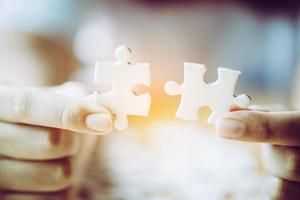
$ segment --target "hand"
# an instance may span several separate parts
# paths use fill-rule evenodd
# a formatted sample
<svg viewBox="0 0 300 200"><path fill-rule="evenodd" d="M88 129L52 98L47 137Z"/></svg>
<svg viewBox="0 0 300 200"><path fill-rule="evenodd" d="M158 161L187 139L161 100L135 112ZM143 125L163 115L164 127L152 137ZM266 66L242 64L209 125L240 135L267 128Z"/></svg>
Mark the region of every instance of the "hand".
<svg viewBox="0 0 300 200"><path fill-rule="evenodd" d="M91 102L75 96L71 97L59 93L67 93L72 94L81 91L72 84L68 84L62 87L52 88L51 91L45 89L20 87L5 85L0 85L0 189L5 190L9 190L31 192L44 192L61 190L69 186L72 181L72 157L77 151L80 143L78 135L73 132L102 135L111 130L112 123L110 114L106 109Z"/></svg>
<svg viewBox="0 0 300 200"><path fill-rule="evenodd" d="M300 199L300 112L298 111L271 112L248 110L239 110L224 115L217 123L216 127L217 133L221 136L229 139L254 142L265 143L269 145L264 145L264 161L266 169L270 172L279 183L275 194L273 194L272 199L285 199L292 200Z"/></svg>

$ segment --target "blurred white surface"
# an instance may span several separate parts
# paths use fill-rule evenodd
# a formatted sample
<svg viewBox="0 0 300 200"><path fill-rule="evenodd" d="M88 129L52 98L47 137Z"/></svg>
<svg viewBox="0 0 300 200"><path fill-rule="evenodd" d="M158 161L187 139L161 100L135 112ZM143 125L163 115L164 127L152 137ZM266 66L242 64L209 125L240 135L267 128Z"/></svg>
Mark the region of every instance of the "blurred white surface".
<svg viewBox="0 0 300 200"><path fill-rule="evenodd" d="M98 154L103 157L103 164L106 165L113 186L111 192L111 199L146 200L161 199L176 200L186 199L189 200L224 200L228 199L235 200L262 200L267 199L267 178L262 176L257 169L257 161L255 157L254 147L246 143L232 142L224 140L213 134L211 130L206 130L192 123L178 122L160 122L152 125L148 130L142 133L133 131L119 132L114 133L104 138L103 145ZM97 198L101 198L103 193L99 193ZM147 134L147 138L142 138Z"/></svg>

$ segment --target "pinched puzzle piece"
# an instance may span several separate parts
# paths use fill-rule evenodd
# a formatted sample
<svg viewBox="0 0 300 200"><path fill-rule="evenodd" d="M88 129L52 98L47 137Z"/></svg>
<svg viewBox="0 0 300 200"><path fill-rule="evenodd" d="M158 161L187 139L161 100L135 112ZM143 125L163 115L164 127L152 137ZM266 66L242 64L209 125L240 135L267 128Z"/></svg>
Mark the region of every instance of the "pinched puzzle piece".
<svg viewBox="0 0 300 200"><path fill-rule="evenodd" d="M198 119L198 111L200 107L207 106L212 110L212 113L208 119L208 123L215 124L217 118L225 113L230 111L230 107L235 104L241 107L247 107L250 102L250 97L244 94L238 96L234 96L234 90L237 79L242 72L225 68L218 68L218 81L208 84L203 80L206 70L205 66L201 64L191 63L184 63L184 80L182 85L180 85L174 81L170 81L165 84L165 90L168 95L181 95L181 99L179 107L176 114L176 117L181 119L194 121Z"/></svg>
<svg viewBox="0 0 300 200"><path fill-rule="evenodd" d="M102 63L96 62L95 77L95 83L109 83L111 86L111 91L103 94L95 91L95 102L100 105L104 106L108 108L116 115L115 126L118 130L126 129L128 125L127 115L134 115L147 116L149 111L151 102L151 98L149 94L143 94L138 96L133 93L133 87L140 84L150 86L151 81L150 78L150 68L148 63L138 63L134 64L130 63L131 56L132 52L128 47L124 46L119 46L116 50L115 54L117 59L117 63Z"/></svg>

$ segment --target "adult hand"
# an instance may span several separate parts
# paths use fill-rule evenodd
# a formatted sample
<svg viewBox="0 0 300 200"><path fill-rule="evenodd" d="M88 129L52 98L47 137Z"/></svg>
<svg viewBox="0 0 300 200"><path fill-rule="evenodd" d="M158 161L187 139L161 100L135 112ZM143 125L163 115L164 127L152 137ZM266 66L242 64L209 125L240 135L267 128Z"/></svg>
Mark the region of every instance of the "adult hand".
<svg viewBox="0 0 300 200"><path fill-rule="evenodd" d="M254 142L265 143L263 150L265 167L276 179L279 183L275 194L271 194L273 199L281 199L296 200L300 199L300 111L282 111L272 112L252 110L238 110L224 115L217 123L216 128L218 134L223 137L234 140Z"/></svg>
<svg viewBox="0 0 300 200"><path fill-rule="evenodd" d="M5 190L9 190L31 192L44 192L61 190L69 186L72 182L72 156L77 152L80 143L75 132L86 134L94 134L101 135L106 133L111 130L112 124L111 116L108 110L89 101L77 96L70 96L60 93L73 93L69 91L79 91L77 84L68 84L68 90L58 87L50 89L46 89L27 87L20 87L8 85L0 85L0 189Z"/></svg>

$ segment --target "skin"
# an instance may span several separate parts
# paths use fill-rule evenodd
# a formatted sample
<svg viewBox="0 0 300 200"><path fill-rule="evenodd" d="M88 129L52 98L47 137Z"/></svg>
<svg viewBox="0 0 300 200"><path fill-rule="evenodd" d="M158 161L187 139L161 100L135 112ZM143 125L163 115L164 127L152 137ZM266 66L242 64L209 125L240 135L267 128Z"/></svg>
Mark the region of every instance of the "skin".
<svg viewBox="0 0 300 200"><path fill-rule="evenodd" d="M91 101L81 98L68 96L68 91L79 91L78 84L73 83L54 88L46 89L31 87L23 87L8 85L0 85L0 159L0 189L27 192L45 192L62 190L70 186L72 182L73 169L73 156L77 153L80 146L78 133L85 134L103 135L111 130L112 123L111 116L108 110L95 104Z"/></svg>
<svg viewBox="0 0 300 200"><path fill-rule="evenodd" d="M300 135L300 111L285 111L271 112L259 110L246 110L235 108L234 111L226 114L216 123L216 132L222 137L229 139L248 142L254 142L263 143L262 148L263 158L266 170L272 175L276 186L274 192L270 193L272 199L281 200L295 200L300 198Z"/></svg>
<svg viewBox="0 0 300 200"><path fill-rule="evenodd" d="M15 192L21 195L25 193L30 199L36 197L31 192L55 192L68 188L71 184L76 187L79 182L81 174L83 174L91 154L92 148L96 145L97 137L110 131L111 123L111 113L104 108L94 104L91 100L85 98L88 94L85 87L78 83L72 82L59 85L69 79L75 71L76 61L72 55L72 51L60 41L18 33L1 31L0 35L5 38L0 45L0 50L6 53L0 54L0 102L0 199L14 199ZM54 87L45 87L45 85L58 85ZM25 85L35 87L24 87Z"/></svg>

